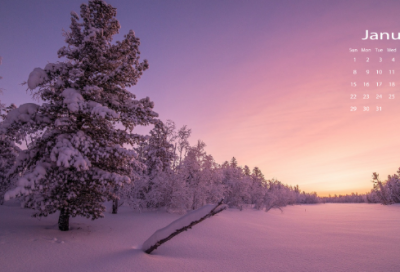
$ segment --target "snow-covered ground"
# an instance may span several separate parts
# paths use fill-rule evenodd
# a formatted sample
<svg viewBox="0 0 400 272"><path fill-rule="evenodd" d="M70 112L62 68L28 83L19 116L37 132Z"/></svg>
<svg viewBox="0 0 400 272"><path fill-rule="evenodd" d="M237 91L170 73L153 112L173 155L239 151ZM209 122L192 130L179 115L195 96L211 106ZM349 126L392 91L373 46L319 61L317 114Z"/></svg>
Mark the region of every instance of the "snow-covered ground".
<svg viewBox="0 0 400 272"><path fill-rule="evenodd" d="M245 271L394 271L400 271L400 205L383 206L378 204L329 204L290 206L279 210L264 211L228 209L208 219L164 244L149 256L140 249L143 242L158 229L167 225L177 219L180 215L158 212L134 213L127 207L122 207L119 214L113 215L107 212L105 218L93 221L78 217L71 219L72 230L68 232L60 232L57 228L57 214L39 220L30 217L32 210L22 209L11 203L0 206L0 271L8 272L15 271L75 271Z"/></svg>

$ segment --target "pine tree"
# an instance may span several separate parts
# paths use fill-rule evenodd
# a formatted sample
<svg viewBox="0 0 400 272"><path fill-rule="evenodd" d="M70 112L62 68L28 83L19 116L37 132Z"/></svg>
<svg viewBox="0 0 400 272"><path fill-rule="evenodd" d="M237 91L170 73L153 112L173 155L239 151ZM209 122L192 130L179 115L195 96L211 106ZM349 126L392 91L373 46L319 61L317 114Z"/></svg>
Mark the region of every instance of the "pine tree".
<svg viewBox="0 0 400 272"><path fill-rule="evenodd" d="M142 145L140 150L142 154L141 155L146 166L146 170L147 174L150 178L150 180L153 179L156 174L161 171L164 171L172 167L171 163L173 162L175 155L173 151L173 146L168 140L168 129L165 124L160 121L155 123L154 128L150 132L150 136L148 140Z"/></svg>
<svg viewBox="0 0 400 272"><path fill-rule="evenodd" d="M230 162L230 167L235 168L239 167L238 166L238 163L235 157L232 157L231 161Z"/></svg>
<svg viewBox="0 0 400 272"><path fill-rule="evenodd" d="M251 174L250 168L246 165L245 165L243 169L244 173L246 176L250 176Z"/></svg>
<svg viewBox="0 0 400 272"><path fill-rule="evenodd" d="M188 150L190 146L188 140L191 134L191 129L188 129L186 125L184 125L178 132L177 134L178 142L177 148L179 153L179 159L178 166L180 166L184 157L185 157Z"/></svg>
<svg viewBox="0 0 400 272"><path fill-rule="evenodd" d="M154 123L158 115L153 110L154 104L147 98L139 100L126 88L135 85L142 74L148 67L147 61L139 62L140 53L138 49L140 42L131 29L122 41L113 42L112 37L119 32L120 25L116 18L116 9L101 0L90 0L88 4L82 4L80 13L81 21L75 12L71 12L71 22L70 31L64 33L67 45L58 50L58 57L65 61L47 64L44 69L35 68L29 76L28 87L33 91L33 95L45 101L42 105L25 104L14 110L9 112L5 120L0 126L0 131L10 139L19 142L28 134L37 133L22 154L15 169L14 174L22 173L18 181L18 187L6 193L5 200L23 194L25 206L36 209L34 216L43 216L60 211L59 230L69 230L69 217L79 215L94 219L102 217L105 210L104 201L116 199L115 189L131 181L132 171L142 167L134 150L128 149L123 146L136 146L147 138L131 131L138 125L148 125Z"/></svg>
<svg viewBox="0 0 400 272"><path fill-rule="evenodd" d="M162 121L158 120L154 125L154 128L150 131L150 135L147 140L142 142L135 148L139 156L139 160L145 165L145 169L142 171L136 171L137 175L133 178L138 181L134 186L123 190L120 193L121 197L127 200L135 209L140 209L144 206L148 207L158 207L160 202L163 202L163 197L159 197L163 194L159 190L162 186L158 186L160 182L164 185L168 178L169 171L172 171L171 167L175 156L172 144L168 141L169 131L167 126ZM113 205L113 213L117 213L118 205ZM142 202L148 202L145 204Z"/></svg>

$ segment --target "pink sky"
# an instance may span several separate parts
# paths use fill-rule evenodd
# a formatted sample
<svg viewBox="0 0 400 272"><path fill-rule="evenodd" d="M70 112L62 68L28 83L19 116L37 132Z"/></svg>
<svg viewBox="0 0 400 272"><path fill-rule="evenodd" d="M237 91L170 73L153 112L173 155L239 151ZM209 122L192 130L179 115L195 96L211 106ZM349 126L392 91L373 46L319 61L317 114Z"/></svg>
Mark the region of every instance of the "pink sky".
<svg viewBox="0 0 400 272"><path fill-rule="evenodd" d="M107 1L117 7L118 17L122 26L121 35L132 28L141 39L142 56L149 60L150 68L132 91L140 97L149 96L154 102L162 120L173 119L179 126L186 125L193 130L192 143L201 138L207 145L207 150L219 164L235 156L241 165L259 166L267 178L276 178L287 184L298 184L304 191L315 191L321 195L369 191L372 187L371 178L372 172L379 172L382 178L394 173L400 165L397 153L400 143L398 133L400 95L397 87L350 88L351 81L374 83L379 80L386 84L393 82L400 86L397 76L388 76L387 71L393 68L400 76L400 41L362 41L366 29L378 32L400 32L400 25L397 12L400 8L398 1L197 1L167 1L147 3L132 1ZM56 52L63 44L61 29L69 27L69 11L79 11L80 0L52 6L47 1L23 2L6 1L0 13L0 54L3 58L0 74L5 78L0 82L5 91L1 98L2 102L19 104L31 101L24 88L19 85L34 67L44 67L46 63L56 61ZM397 53L348 53L350 48L398 48ZM359 74L356 78L352 74L353 68L360 71L381 69L386 73L381 76ZM359 98L366 92L372 97L366 101ZM362 106L370 106L370 112L361 112ZM358 112L349 112L352 105L358 106ZM371 64L364 63L363 57L371 57ZM383 99L378 101L375 96L378 92L383 94ZM358 94L356 100L349 100L352 93ZM392 55L398 59L393 63L388 60ZM377 105L383 107L381 112L374 111ZM383 56L384 63L378 63L378 56ZM395 99L389 100L388 95L394 93ZM360 58L355 64L353 57Z"/></svg>

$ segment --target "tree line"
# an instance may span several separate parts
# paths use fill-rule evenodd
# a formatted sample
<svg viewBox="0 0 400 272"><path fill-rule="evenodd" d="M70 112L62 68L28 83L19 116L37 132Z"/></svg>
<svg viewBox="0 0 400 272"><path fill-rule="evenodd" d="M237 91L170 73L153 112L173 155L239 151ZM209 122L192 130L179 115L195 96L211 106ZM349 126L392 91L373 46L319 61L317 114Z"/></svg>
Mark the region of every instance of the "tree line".
<svg viewBox="0 0 400 272"><path fill-rule="evenodd" d="M235 157L221 164L216 163L213 157L205 151L205 143L199 140L195 145L191 146L188 140L192 131L185 126L177 130L173 121L167 121L165 125L160 122L150 132L150 137L134 149L139 155L139 161L147 167L138 173L134 183L119 189L118 195L121 200L137 210L156 209L162 208L179 212L196 209L208 203L215 203L222 199L229 207L241 209L245 207L251 207L268 210L275 207L304 203L318 203L318 197L316 193L306 193L301 191L298 186L289 186L275 179L267 180L257 166L251 169L247 166L239 166Z"/></svg>

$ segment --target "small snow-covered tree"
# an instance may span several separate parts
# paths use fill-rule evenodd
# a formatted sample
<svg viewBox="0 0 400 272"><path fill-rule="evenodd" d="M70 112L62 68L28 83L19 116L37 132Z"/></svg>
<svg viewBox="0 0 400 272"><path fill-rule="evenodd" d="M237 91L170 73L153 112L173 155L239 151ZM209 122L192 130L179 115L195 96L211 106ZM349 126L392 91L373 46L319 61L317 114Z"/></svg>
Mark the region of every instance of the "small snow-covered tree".
<svg viewBox="0 0 400 272"><path fill-rule="evenodd" d="M377 197L382 204L387 205L395 203L400 203L400 167L397 172L397 174L391 175L388 176L387 180L382 182L379 178L379 174L375 173L373 173L373 192Z"/></svg>
<svg viewBox="0 0 400 272"><path fill-rule="evenodd" d="M241 209L243 208L244 204L250 204L251 200L251 189L252 179L244 173L243 169L239 167L235 158L232 158L231 163L225 162L222 166L224 174L223 182L226 188L225 195L225 202L231 207L235 207Z"/></svg>
<svg viewBox="0 0 400 272"><path fill-rule="evenodd" d="M153 110L153 103L147 98L139 100L126 88L135 85L142 74L148 67L147 61L139 62L139 40L131 29L122 41L112 42L112 37L120 30L120 25L116 18L116 9L102 0L90 0L88 4L81 4L80 11L81 21L75 12L71 12L71 22L70 31L64 33L67 45L58 50L58 56L65 61L47 64L44 69L35 68L29 76L27 83L34 95L44 101L43 105L25 104L9 112L6 118L0 125L0 132L10 139L19 142L28 134L36 133L26 150L22 151L13 175L21 173L17 183L18 187L6 193L5 200L22 194L26 206L37 210L34 216L45 216L60 210L59 230L69 230L69 218L79 215L94 219L102 217L105 210L103 201L116 199L115 188L131 181L132 171L141 167L135 151L124 147L128 145L134 146L145 140L144 136L131 132L138 125L147 125L152 123L158 115Z"/></svg>
<svg viewBox="0 0 400 272"><path fill-rule="evenodd" d="M147 175L152 179L159 172L171 168L171 164L173 160L175 155L173 151L173 146L168 140L168 127L162 122L159 120L155 124L153 129L150 132L150 136L147 141L140 146L141 156L143 158L143 162L146 166Z"/></svg>
<svg viewBox="0 0 400 272"><path fill-rule="evenodd" d="M372 188L370 192L366 194L366 200L364 200L368 203L379 203L380 201L380 200L375 190L373 189Z"/></svg>
<svg viewBox="0 0 400 272"><path fill-rule="evenodd" d="M267 184L263 174L262 174L261 170L257 167L254 168L252 174L250 175L250 170L248 166L245 166L244 171L246 176L251 176L252 182L250 188L252 200L251 199L252 203L256 209L262 209L264 205L263 201L266 193L266 188Z"/></svg>
<svg viewBox="0 0 400 272"><path fill-rule="evenodd" d="M189 147L190 147L188 140L191 134L191 129L188 129L186 125L185 125L178 131L177 136L178 140L177 147L179 154L179 160L178 164L179 166L182 162L183 157L185 157Z"/></svg>
<svg viewBox="0 0 400 272"><path fill-rule="evenodd" d="M202 161L202 173L203 187L206 189L204 193L206 199L204 203L212 203L216 202L224 197L224 192L225 188L222 183L223 177L223 172L220 168L218 164L214 160L214 158L210 155L204 154Z"/></svg>
<svg viewBox="0 0 400 272"><path fill-rule="evenodd" d="M129 204L136 209L150 208L164 206L165 204L165 193L167 186L173 161L175 155L173 150L173 146L168 140L169 131L167 126L161 121L159 120L154 122L154 128L150 131L150 135L147 140L140 143L135 149L139 155L139 161L146 167L139 173L136 176L137 183L121 192L123 198L128 199Z"/></svg>
<svg viewBox="0 0 400 272"><path fill-rule="evenodd" d="M164 124L166 129L167 135L167 140L171 145L172 143L172 150L174 155L172 163L172 169L175 169L176 163L177 165L177 160L178 156L176 154L177 143L175 142L178 137L178 133L176 131L176 127L175 123L171 120L167 120L165 124Z"/></svg>

